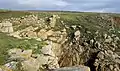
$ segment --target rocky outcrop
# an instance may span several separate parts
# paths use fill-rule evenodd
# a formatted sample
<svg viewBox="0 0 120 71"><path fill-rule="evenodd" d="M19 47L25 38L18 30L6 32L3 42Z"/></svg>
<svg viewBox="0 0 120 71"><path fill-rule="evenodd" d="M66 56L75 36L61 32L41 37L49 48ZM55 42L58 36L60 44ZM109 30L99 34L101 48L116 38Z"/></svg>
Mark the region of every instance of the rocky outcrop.
<svg viewBox="0 0 120 71"><path fill-rule="evenodd" d="M37 29L31 26L30 26L26 28L12 33L9 35L17 38L25 38L23 37L32 38L36 38L37 37L37 33L35 32L33 32Z"/></svg>
<svg viewBox="0 0 120 71"><path fill-rule="evenodd" d="M55 27L57 19L61 18L57 15L54 15L52 16L48 18L47 17L47 21L50 27L53 27L51 28Z"/></svg>
<svg viewBox="0 0 120 71"><path fill-rule="evenodd" d="M53 47L53 46L52 42L49 41L45 42L49 45L46 45L40 49L41 54L33 54L33 50L32 49L26 50L19 49L17 48L11 49L8 51L9 57L10 55L9 59L13 61L16 60L19 62L20 62L21 66L22 69L26 71L38 71L40 69L52 69L59 68L58 59L55 55L52 49ZM11 63L8 63L7 65L6 63L7 67L11 67L9 66L7 66ZM9 69L14 70L12 69L14 65L14 63L12 67L11 65L12 68Z"/></svg>
<svg viewBox="0 0 120 71"><path fill-rule="evenodd" d="M48 45L43 47L42 47L41 51L42 53L39 57L38 55L38 59L41 63L41 65L48 65L46 66L50 69L52 69L59 68L58 59L55 55L55 54L52 49L54 47L52 45L53 43L49 41L47 41ZM45 59L42 59L43 58ZM46 62L43 62L44 61ZM43 63L44 64L42 64L42 63Z"/></svg>
<svg viewBox="0 0 120 71"><path fill-rule="evenodd" d="M38 48L37 46L32 48L30 48L27 50L17 49L19 48L9 50L8 52L9 58L12 62L5 64L3 68L9 69L12 70L15 68L16 63L20 61L22 69L26 71L40 71L40 69L44 69L56 71L67 71L65 70L72 71L98 71L120 71L120 58L119 45L120 41L119 36L118 36L115 34L117 29L116 30L112 29L114 33L111 34L111 29L109 26L107 29L110 29L108 33L99 31L102 30L107 30L105 29L104 29L108 24L105 23L109 22L109 16L105 16L107 17L101 15L100 17L98 16L89 16L91 17L85 16L85 17L81 15L76 17L77 19L75 22L74 26L68 23L73 23L72 20L66 24L62 21L57 22L60 17L58 15L54 15L50 17L44 18L40 18L36 15L28 15L30 16L25 16L20 18L14 19L16 18L11 18L12 23L14 23L14 26L16 30L13 34L9 31L7 30L13 25L7 24L7 29L6 26L4 23L0 24L1 31L11 33L10 35L21 39L25 38L29 39L34 38L38 41L46 41L48 45ZM97 26L93 26L93 25L90 27L88 27L87 22L90 22L89 26L93 23L96 25L96 22L91 18L97 18ZM76 23L80 21L80 22L84 22L85 23L80 25ZM61 25L59 25L60 29L58 31L58 25L57 27L55 26L62 23L62 27ZM39 52L35 53L34 52L35 48ZM112 25L112 27L115 27L111 23L108 25ZM102 22L103 19L106 22ZM82 66L76 66L78 65L84 65ZM76 24L80 26L76 26L75 24ZM22 28L21 30L21 26L22 24ZM94 27L92 28L91 28L92 26ZM97 27L97 29L93 29L96 28ZM15 25L18 24L20 25ZM101 25L104 24L106 25ZM79 18L80 16L80 20Z"/></svg>
<svg viewBox="0 0 120 71"><path fill-rule="evenodd" d="M62 55L60 57L59 61L60 67L66 67L66 66L68 67L78 65L82 65L80 64L87 66L89 66L91 71L108 71L106 70L113 71L119 71L120 68L119 63L120 65L119 60L120 60L119 58L120 56L116 53L115 49L118 49L119 46L118 45L119 39L120 38L113 34L111 36L107 34L99 35L99 31L95 32L94 38L93 36L90 40L90 37L88 37L93 35L87 35L89 34L93 34L90 32L82 33L81 30L78 30L77 27L74 26L74 29L71 30L74 31L70 33L67 41L63 44L65 46L62 46ZM81 28L80 26L79 28Z"/></svg>
<svg viewBox="0 0 120 71"><path fill-rule="evenodd" d="M8 22L10 21L7 21L0 23L0 31L6 33L12 33L13 32L13 28L12 23Z"/></svg>
<svg viewBox="0 0 120 71"><path fill-rule="evenodd" d="M100 70L103 71L108 71L106 70L113 71L120 71L120 64L119 66L120 62L120 56L113 52L114 51L108 50L104 50L106 51L100 51L98 54L96 60L95 58L95 63L94 64L96 67L96 71Z"/></svg>

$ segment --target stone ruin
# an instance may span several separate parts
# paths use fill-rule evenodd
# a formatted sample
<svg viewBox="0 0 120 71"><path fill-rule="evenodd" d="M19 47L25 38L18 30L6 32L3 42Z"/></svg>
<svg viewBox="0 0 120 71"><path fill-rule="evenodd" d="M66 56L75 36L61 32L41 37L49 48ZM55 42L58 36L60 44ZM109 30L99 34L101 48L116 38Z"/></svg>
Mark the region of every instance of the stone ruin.
<svg viewBox="0 0 120 71"><path fill-rule="evenodd" d="M5 21L1 23L0 24L0 31L6 33L12 33L13 31L12 23L8 22L10 21Z"/></svg>
<svg viewBox="0 0 120 71"><path fill-rule="evenodd" d="M51 27L53 27L51 28L55 27L57 19L61 18L57 15L54 15L52 16L48 18L47 17L47 21L50 26Z"/></svg>

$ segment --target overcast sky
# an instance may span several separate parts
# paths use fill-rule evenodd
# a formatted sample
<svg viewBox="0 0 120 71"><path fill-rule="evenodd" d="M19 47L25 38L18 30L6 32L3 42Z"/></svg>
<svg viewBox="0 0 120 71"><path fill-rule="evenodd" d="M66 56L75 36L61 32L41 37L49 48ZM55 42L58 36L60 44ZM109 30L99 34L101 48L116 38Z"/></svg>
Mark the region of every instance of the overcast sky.
<svg viewBox="0 0 120 71"><path fill-rule="evenodd" d="M75 11L80 11L95 12L119 12L120 14L120 0L0 0L0 8L6 9L21 10L60 10Z"/></svg>

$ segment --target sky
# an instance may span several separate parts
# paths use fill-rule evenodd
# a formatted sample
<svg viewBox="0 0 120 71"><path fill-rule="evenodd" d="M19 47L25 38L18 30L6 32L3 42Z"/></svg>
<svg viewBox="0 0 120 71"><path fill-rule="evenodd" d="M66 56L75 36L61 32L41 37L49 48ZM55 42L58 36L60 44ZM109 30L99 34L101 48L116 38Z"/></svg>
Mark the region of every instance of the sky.
<svg viewBox="0 0 120 71"><path fill-rule="evenodd" d="M0 0L0 8L4 9L21 10L55 10L70 11L75 11L90 12L113 12L120 13L120 0Z"/></svg>

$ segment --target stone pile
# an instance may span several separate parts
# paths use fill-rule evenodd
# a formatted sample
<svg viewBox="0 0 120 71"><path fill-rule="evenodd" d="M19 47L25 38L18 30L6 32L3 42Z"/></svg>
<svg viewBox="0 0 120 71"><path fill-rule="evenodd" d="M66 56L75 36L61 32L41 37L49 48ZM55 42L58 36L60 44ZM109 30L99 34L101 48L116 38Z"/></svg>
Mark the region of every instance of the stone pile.
<svg viewBox="0 0 120 71"><path fill-rule="evenodd" d="M31 26L30 26L26 28L18 31L10 34L10 36L16 37L17 38L21 38L25 37L30 38L36 38L37 37L37 33L35 32L33 32L37 29Z"/></svg>
<svg viewBox="0 0 120 71"><path fill-rule="evenodd" d="M96 71L100 70L103 71L120 71L120 56L112 51L110 50L106 50L104 51L100 51L97 56L97 59L95 59L95 63L94 64L96 67Z"/></svg>
<svg viewBox="0 0 120 71"><path fill-rule="evenodd" d="M40 49L41 53L42 54L33 54L33 50L32 49L24 50L16 48L12 49L11 48L8 52L9 57L10 55L9 59L13 61L6 64L5 65L4 67L0 67L1 69L1 70L5 71L3 70L9 69L9 71L15 70L17 67L16 65L20 62L21 66L21 70L22 69L26 71L37 71L41 69L54 69L59 68L58 59L55 55L52 49L53 47L53 45L51 41L47 41L45 42L49 45L46 45Z"/></svg>

